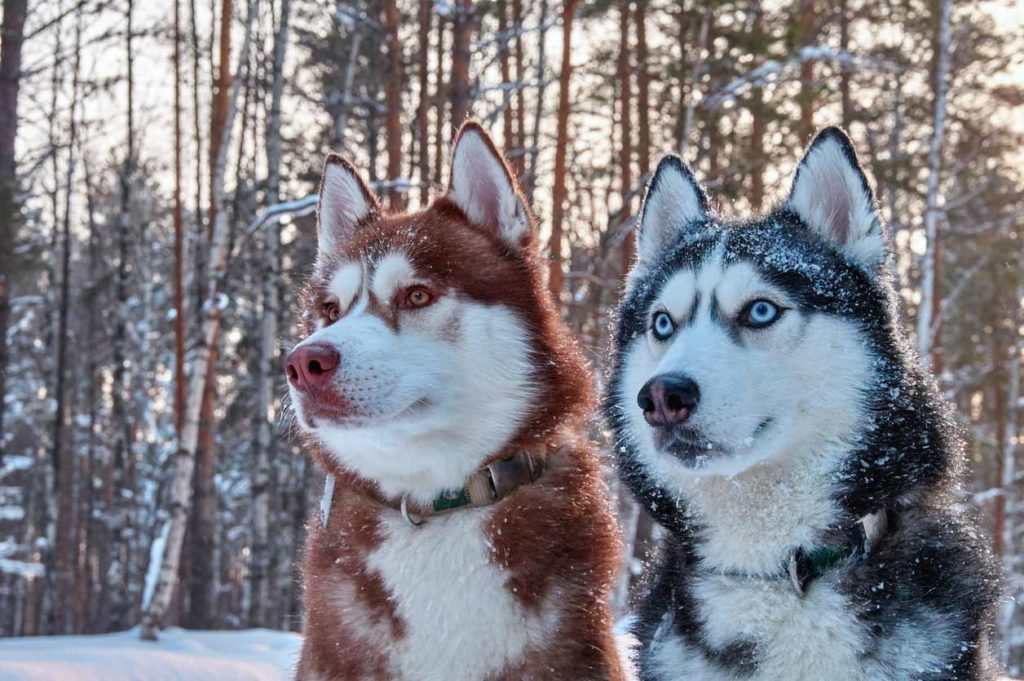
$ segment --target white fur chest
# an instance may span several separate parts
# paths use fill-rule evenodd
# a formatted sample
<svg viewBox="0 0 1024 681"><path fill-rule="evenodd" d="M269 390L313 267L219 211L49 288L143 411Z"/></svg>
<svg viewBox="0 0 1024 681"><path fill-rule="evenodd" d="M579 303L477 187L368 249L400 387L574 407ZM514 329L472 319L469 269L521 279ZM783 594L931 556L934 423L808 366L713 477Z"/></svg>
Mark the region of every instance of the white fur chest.
<svg viewBox="0 0 1024 681"><path fill-rule="evenodd" d="M405 623L405 636L399 640L386 642L396 679L407 681L449 681L455 676L468 681L483 679L520 660L530 644L548 639L557 625L557 611L552 607L543 607L539 613L527 612L506 586L508 574L492 561L493 550L484 531L487 515L486 510L465 510L442 517L432 518L419 528L410 527L395 513L382 520L384 540L381 546L368 556L368 568L380 574L393 600L397 615Z"/></svg>
<svg viewBox="0 0 1024 681"><path fill-rule="evenodd" d="M812 585L803 597L797 595L786 581L747 580L720 576L699 577L694 590L702 636L707 645L717 650L742 641L755 643L757 666L752 675L735 675L726 668L707 660L704 653L677 636L667 615L648 649L649 667L656 672L655 678L666 681L685 678L720 681L743 678L758 681L895 681L912 678L925 671L940 672L948 661L950 626L938 617L926 617L921 622L902 624L881 641L871 642L867 628L856 618L853 604L824 579Z"/></svg>

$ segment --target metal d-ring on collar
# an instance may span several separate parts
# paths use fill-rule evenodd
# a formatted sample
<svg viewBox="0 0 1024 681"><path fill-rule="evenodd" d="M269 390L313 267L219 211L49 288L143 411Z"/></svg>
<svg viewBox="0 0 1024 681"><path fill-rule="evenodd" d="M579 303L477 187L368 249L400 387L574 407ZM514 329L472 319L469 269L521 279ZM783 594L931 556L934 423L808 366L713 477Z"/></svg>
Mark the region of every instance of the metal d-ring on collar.
<svg viewBox="0 0 1024 681"><path fill-rule="evenodd" d="M403 494L401 498L400 507L401 514L404 520L412 527L419 527L426 521L422 518L409 513L408 506L408 494Z"/></svg>

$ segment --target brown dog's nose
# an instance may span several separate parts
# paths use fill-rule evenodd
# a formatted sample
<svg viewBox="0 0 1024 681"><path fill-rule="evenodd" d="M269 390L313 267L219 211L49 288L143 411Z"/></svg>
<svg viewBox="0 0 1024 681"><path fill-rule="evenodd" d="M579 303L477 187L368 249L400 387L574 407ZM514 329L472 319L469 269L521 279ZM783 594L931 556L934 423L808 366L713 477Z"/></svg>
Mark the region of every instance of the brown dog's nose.
<svg viewBox="0 0 1024 681"><path fill-rule="evenodd" d="M650 379L639 391L637 401L642 410L647 423L652 426L671 426L683 423L695 409L700 399L700 392L697 383L687 376L679 374L662 374Z"/></svg>
<svg viewBox="0 0 1024 681"><path fill-rule="evenodd" d="M320 388L329 382L340 362L340 354L334 347L324 344L314 343L300 345L289 354L286 361L286 372L290 383L298 389L307 391Z"/></svg>

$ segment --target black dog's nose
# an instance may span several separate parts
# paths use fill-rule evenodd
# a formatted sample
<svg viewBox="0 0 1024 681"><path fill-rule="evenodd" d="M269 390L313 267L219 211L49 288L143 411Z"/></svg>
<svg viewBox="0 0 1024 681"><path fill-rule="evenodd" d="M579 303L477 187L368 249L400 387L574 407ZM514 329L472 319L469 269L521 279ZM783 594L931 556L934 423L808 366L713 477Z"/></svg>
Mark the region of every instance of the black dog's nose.
<svg viewBox="0 0 1024 681"><path fill-rule="evenodd" d="M644 417L650 426L666 426L677 425L684 422L697 406L700 396L698 384L690 378L681 374L661 374L649 380L640 390L637 397L638 404L643 411Z"/></svg>

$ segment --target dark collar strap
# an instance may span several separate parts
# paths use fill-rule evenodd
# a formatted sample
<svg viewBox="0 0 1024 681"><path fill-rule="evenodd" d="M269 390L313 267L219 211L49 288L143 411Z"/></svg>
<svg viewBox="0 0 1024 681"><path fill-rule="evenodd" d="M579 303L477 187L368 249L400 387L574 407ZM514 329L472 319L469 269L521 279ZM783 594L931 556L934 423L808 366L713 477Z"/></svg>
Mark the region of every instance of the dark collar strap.
<svg viewBox="0 0 1024 681"><path fill-rule="evenodd" d="M543 474L548 447L542 446L519 450L507 458L498 460L476 471L466 478L462 488L443 491L428 504L415 504L403 496L396 504L390 500L378 499L383 505L399 509L406 520L413 525L420 525L424 518L447 513L464 508L488 506L504 498L520 487L534 482Z"/></svg>
<svg viewBox="0 0 1024 681"><path fill-rule="evenodd" d="M411 525L417 526L422 524L425 518L447 513L464 508L480 507L490 505L504 498L520 487L534 482L541 477L545 469L549 448L545 443L518 450L507 458L495 461L477 470L465 479L465 483L461 488L443 491L428 504L418 504L409 500L407 495L397 499L389 499L377 494L369 495L373 500L382 505L401 512L404 519ZM325 480L324 493L321 502L321 526L327 527L334 490L334 475L328 474Z"/></svg>
<svg viewBox="0 0 1024 681"><path fill-rule="evenodd" d="M786 566L786 573L790 582L797 594L802 596L810 582L824 575L842 563L854 558L863 559L871 555L888 533L895 519L893 513L885 508L862 517L845 529L845 542L821 545L809 551L799 547L791 553Z"/></svg>

